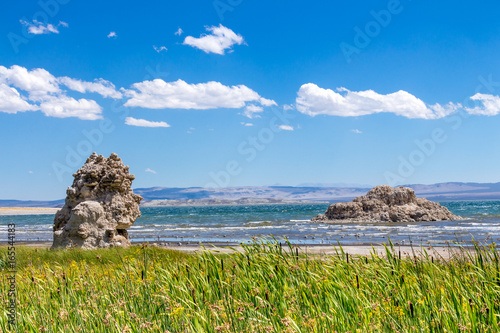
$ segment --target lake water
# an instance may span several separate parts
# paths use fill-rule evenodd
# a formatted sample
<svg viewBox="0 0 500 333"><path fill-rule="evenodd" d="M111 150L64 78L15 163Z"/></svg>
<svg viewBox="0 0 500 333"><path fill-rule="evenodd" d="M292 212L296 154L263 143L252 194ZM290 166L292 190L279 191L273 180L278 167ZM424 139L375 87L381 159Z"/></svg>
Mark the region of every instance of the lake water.
<svg viewBox="0 0 500 333"><path fill-rule="evenodd" d="M251 241L252 237L273 236L277 238L288 238L292 243L305 244L373 244L387 242L389 237L395 243L409 244L410 240L415 245L444 245L448 242L470 242L472 238L481 242L493 242L500 243L500 201L459 201L457 202L441 202L455 214L462 216L465 220L455 221L407 223L368 223L326 224L309 222L311 218L326 211L328 204L284 205L241 206L181 207L141 208L142 215L129 230L132 242L155 241L169 243L169 245L203 243L220 243L237 244ZM16 223L16 241L52 241L53 215L32 215L30 216L0 216L0 238L2 242L7 240L7 224Z"/></svg>

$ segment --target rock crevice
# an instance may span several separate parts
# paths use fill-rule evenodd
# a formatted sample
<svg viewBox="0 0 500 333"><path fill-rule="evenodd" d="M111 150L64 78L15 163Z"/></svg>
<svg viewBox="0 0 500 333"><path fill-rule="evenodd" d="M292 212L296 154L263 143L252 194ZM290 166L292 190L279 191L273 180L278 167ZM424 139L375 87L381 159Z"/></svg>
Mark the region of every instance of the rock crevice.
<svg viewBox="0 0 500 333"><path fill-rule="evenodd" d="M410 222L431 221L454 220L460 219L460 217L453 214L446 208L435 202L422 198L417 198L413 189L406 187L401 187L393 188L387 185L382 185L372 188L366 195L355 198L352 202L342 203L335 203L329 206L325 214L320 214L311 220L316 221L329 221L372 222Z"/></svg>
<svg viewBox="0 0 500 333"><path fill-rule="evenodd" d="M129 167L124 165L121 159L113 152L108 159L93 153L82 167L73 175L74 179L72 186L68 188L64 207L56 213L54 221L54 238L52 248L63 247L79 247L88 249L97 248L105 248L113 246L129 246L130 242L127 230L141 214L139 207L142 197L133 193L131 186L135 176L129 173Z"/></svg>

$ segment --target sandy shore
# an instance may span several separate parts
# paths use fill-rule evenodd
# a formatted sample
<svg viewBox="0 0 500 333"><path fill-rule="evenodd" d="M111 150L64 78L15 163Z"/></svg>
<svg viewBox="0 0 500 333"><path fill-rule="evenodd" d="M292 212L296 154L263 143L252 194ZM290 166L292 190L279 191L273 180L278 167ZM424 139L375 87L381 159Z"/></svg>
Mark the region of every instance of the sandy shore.
<svg viewBox="0 0 500 333"><path fill-rule="evenodd" d="M405 246L395 247L396 256L400 253L402 258L413 258L414 256L421 257L425 257L427 253L430 257L448 259L454 256L459 249L444 247L429 247L425 248ZM378 256L385 257L386 253L385 247L382 245L358 245L346 245L341 247L345 253L352 257L363 256L361 257L369 256L373 253ZM298 246L299 254L306 254L322 256L333 256L341 253L341 249L339 246L311 245L303 246ZM242 252L245 250L240 246L235 246L231 248L226 246L213 246L206 244L205 248L210 251L222 253L233 253L234 250ZM203 249L198 245L182 245L180 246L165 246L167 248L184 252L195 253ZM282 249L289 251L288 247Z"/></svg>
<svg viewBox="0 0 500 333"><path fill-rule="evenodd" d="M32 207L0 207L0 215L54 215L60 209L58 208L52 208Z"/></svg>
<svg viewBox="0 0 500 333"><path fill-rule="evenodd" d="M435 259L448 259L456 255L462 249L455 247L446 247L442 246L436 247L425 247L395 246L394 249L397 256L401 255L402 258L425 257L426 251L429 256ZM384 245L372 245L365 244L361 245L348 245L342 246L342 250L352 258L359 256L363 257L369 256L373 253L382 257L386 257L386 251ZM334 256L342 252L339 246L324 245L293 246L294 254L297 247L300 254L306 254L318 256ZM163 248L190 253L196 253L203 250L202 246L198 244L188 244L174 245L171 243L168 245L159 245L154 242L150 242L148 246L157 246ZM237 251L244 252L244 250L240 245L232 246L225 244L203 244L204 248L215 253L228 254ZM16 246L23 246L50 249L52 242L16 242ZM6 246L6 242L0 242L0 246ZM289 248L284 246L283 250L289 251ZM466 248L473 253L474 248ZM138 242L132 245L138 245L143 244Z"/></svg>

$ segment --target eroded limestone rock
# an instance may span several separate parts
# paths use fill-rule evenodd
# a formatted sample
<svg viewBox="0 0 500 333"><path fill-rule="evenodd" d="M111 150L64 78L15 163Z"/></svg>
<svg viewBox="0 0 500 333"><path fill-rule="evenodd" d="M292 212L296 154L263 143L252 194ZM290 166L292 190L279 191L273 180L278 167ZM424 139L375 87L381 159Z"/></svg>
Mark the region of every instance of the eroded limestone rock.
<svg viewBox="0 0 500 333"><path fill-rule="evenodd" d="M437 203L428 200L423 198L417 198L413 189L406 187L399 187L393 188L387 185L373 187L366 195L355 198L352 202L342 203L337 203L330 205L325 214L320 214L311 220L316 221L336 221L341 222L345 221L354 222L408 222L431 221L454 220L462 218L453 214L446 208Z"/></svg>
<svg viewBox="0 0 500 333"><path fill-rule="evenodd" d="M104 248L112 246L130 246L127 230L141 214L139 207L142 197L133 193L131 186L135 176L129 173L129 167L124 165L120 158L113 152L108 159L93 153L82 167L74 175L73 186L68 188L64 207L56 213L54 221L54 238L52 248L77 246L85 249Z"/></svg>

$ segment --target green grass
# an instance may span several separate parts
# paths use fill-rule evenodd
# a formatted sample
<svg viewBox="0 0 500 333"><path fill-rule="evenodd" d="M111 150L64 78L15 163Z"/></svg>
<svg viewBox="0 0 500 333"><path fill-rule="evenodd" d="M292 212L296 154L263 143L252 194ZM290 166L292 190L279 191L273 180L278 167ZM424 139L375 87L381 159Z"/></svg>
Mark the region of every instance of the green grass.
<svg viewBox="0 0 500 333"><path fill-rule="evenodd" d="M290 246L281 248L275 241L262 241L244 247L244 251L228 255L219 255L208 252L190 255L165 249L135 246L128 249L115 249L88 251L76 250L56 251L17 247L18 331L26 332L298 332L498 332L500 316L500 280L497 251L494 247L477 247L473 253L463 251L460 256L447 260L435 260L428 257L399 259L390 246L385 256L355 257L347 261L344 253L329 257L297 256ZM3 269L0 299L5 306L7 299L6 273ZM4 306L0 320L0 331L9 332ZM4 258L6 248L1 248L0 258Z"/></svg>

